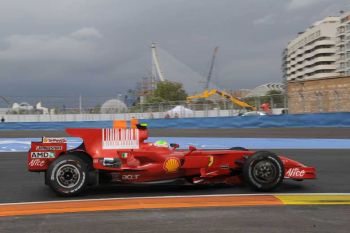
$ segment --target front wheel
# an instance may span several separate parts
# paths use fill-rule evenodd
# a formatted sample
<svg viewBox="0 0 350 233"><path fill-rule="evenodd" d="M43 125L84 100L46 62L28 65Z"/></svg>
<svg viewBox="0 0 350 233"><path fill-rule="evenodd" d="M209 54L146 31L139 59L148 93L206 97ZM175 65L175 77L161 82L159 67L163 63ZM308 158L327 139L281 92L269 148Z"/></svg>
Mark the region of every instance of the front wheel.
<svg viewBox="0 0 350 233"><path fill-rule="evenodd" d="M243 173L244 179L247 184L254 189L258 191L269 191L274 189L278 187L282 183L284 176L284 167L281 161L278 156L271 152L265 151L258 151L247 159L243 166Z"/></svg>
<svg viewBox="0 0 350 233"><path fill-rule="evenodd" d="M78 157L78 156L70 154L61 156L52 163L49 167L46 174L46 179L49 185L58 195L63 196L75 196L82 192L86 187L88 183L88 177L87 175L89 170L88 168L88 164Z"/></svg>

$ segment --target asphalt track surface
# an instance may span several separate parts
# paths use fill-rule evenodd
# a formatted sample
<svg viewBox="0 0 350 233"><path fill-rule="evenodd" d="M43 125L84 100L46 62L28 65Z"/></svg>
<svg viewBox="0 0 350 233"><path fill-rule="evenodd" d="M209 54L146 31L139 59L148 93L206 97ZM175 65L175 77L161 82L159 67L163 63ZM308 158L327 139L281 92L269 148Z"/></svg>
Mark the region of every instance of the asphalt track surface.
<svg viewBox="0 0 350 233"><path fill-rule="evenodd" d="M275 233L315 232L320 233L349 233L349 226L350 206L288 206L270 207L267 206L263 207L245 207L223 208L171 209L143 210L114 212L84 213L30 216L13 218L11 217L0 218L0 232L4 233L23 232L50 233L72 232L77 233L94 233L98 232L109 233L120 232L131 233L135 232L166 233L192 232L239 233L243 232L256 233L260 233L264 232Z"/></svg>
<svg viewBox="0 0 350 233"><path fill-rule="evenodd" d="M280 232L349 232L350 224L350 205L330 206L317 206L280 206L246 207L226 207L179 209L159 209L84 213L5 217L0 217L0 232L141 232ZM318 179L303 182L287 181L275 192L280 193L350 193L350 150L276 150L275 152L284 154L291 158L317 168ZM43 174L29 173L26 169L26 153L0 153L0 203L67 200L56 196L43 182ZM160 196L228 194L247 194L254 193L247 187L209 186L155 185L145 186L102 186L90 189L82 196L70 199L79 199L127 197L145 197ZM339 133L323 129L311 132L309 130L309 137L320 138L350 138L350 134L345 130ZM295 133L285 134L285 137L303 137L302 130ZM232 136L231 132L218 131L218 137ZM261 133L260 137L278 137L276 130L273 135L266 133ZM172 134L155 133L151 136L178 136ZM191 132L187 131L187 135L183 134L179 136L196 136L198 131ZM206 132L201 132L199 136L214 136ZM21 137L35 136L26 134ZM246 138L251 133L246 131ZM327 136L326 131L328 131L332 136ZM259 137L256 133L253 137ZM55 134L50 136L61 136Z"/></svg>

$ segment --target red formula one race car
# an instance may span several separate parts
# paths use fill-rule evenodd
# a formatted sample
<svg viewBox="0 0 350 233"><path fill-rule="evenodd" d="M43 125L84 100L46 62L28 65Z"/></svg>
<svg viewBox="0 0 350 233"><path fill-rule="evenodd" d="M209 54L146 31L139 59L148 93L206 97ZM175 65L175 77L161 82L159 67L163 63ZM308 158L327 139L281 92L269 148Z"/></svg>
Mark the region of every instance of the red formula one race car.
<svg viewBox="0 0 350 233"><path fill-rule="evenodd" d="M79 194L89 186L105 182L125 184L152 183L181 179L194 184L208 184L223 183L236 185L241 184L246 184L258 191L269 191L279 186L285 178L297 180L310 179L316 178L315 168L307 167L300 163L282 156L278 156L271 152L265 151L252 151L237 147L225 150L202 150L191 146L186 150L180 149L178 144L167 144L164 140L153 143L144 141L148 138L147 126L143 124L139 124L130 128L81 129L65 129L70 136L83 138L83 142L79 147L67 151L67 141L63 138L43 138L41 142L32 142L28 155L28 169L32 172L45 172L45 183L51 187L59 196L71 196Z"/></svg>

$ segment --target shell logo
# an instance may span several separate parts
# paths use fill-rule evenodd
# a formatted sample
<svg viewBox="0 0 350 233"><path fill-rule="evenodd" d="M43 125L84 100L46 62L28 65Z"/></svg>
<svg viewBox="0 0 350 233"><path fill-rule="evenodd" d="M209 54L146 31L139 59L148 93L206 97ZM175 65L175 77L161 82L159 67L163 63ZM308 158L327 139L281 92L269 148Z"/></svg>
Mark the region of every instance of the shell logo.
<svg viewBox="0 0 350 233"><path fill-rule="evenodd" d="M175 172L179 169L181 165L179 159L177 158L171 157L173 158L168 158L164 163L163 167L166 172L171 173Z"/></svg>

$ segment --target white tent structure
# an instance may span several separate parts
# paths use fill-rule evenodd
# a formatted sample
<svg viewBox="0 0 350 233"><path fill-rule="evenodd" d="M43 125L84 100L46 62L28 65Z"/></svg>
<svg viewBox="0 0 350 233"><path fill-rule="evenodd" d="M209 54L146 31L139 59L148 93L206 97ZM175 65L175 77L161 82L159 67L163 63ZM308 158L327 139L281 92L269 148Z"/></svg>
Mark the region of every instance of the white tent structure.
<svg viewBox="0 0 350 233"><path fill-rule="evenodd" d="M36 110L43 114L49 114L49 109L45 107L43 107L41 102L38 102L35 107Z"/></svg>
<svg viewBox="0 0 350 233"><path fill-rule="evenodd" d="M18 103L16 103L16 102L12 104L12 108L8 111L12 114L26 113L28 113L33 112L34 108L34 107L26 102Z"/></svg>
<svg viewBox="0 0 350 233"><path fill-rule="evenodd" d="M176 117L189 117L193 116L193 114L194 112L190 109L183 107L185 106L179 105L170 110L165 113L169 115L169 116L173 118Z"/></svg>

